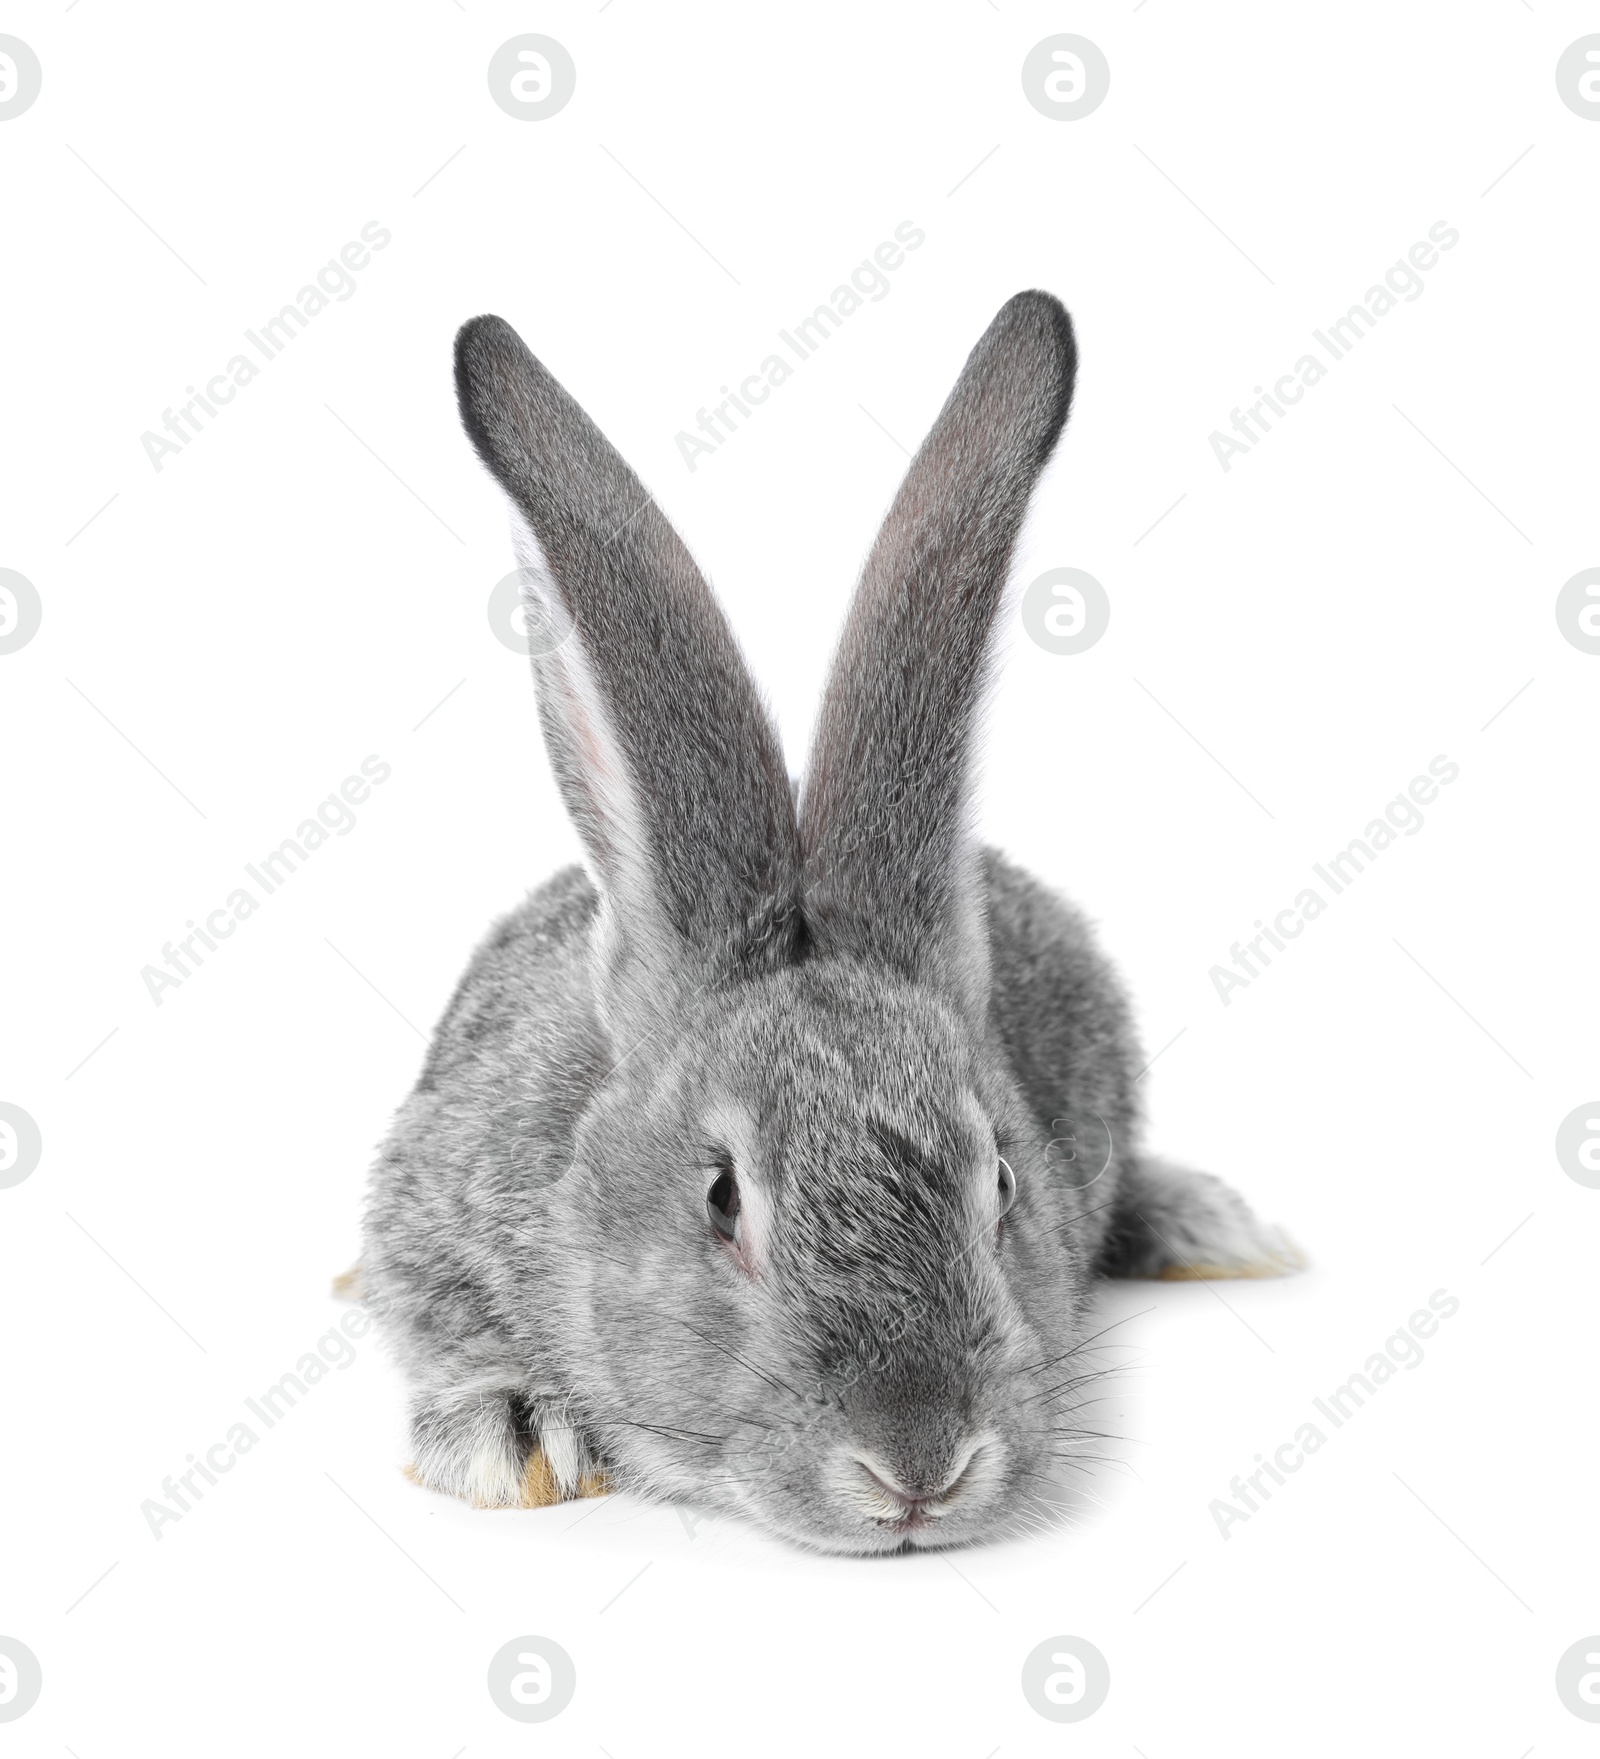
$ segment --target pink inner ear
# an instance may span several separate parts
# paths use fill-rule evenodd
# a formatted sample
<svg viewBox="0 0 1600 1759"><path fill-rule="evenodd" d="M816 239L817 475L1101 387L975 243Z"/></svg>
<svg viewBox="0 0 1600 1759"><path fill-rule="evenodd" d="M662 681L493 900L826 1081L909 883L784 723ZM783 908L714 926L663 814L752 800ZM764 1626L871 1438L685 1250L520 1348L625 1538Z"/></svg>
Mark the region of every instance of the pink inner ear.
<svg viewBox="0 0 1600 1759"><path fill-rule="evenodd" d="M578 773L576 779L583 791L594 832L608 860L615 857L621 828L616 821L618 798L624 784L598 717L571 665L557 655L551 663L562 704L562 714Z"/></svg>
<svg viewBox="0 0 1600 1759"><path fill-rule="evenodd" d="M576 754L583 762L586 770L597 775L610 775L609 764L598 729L588 707L565 666L561 666L560 673L562 692L567 711L566 720L572 735Z"/></svg>

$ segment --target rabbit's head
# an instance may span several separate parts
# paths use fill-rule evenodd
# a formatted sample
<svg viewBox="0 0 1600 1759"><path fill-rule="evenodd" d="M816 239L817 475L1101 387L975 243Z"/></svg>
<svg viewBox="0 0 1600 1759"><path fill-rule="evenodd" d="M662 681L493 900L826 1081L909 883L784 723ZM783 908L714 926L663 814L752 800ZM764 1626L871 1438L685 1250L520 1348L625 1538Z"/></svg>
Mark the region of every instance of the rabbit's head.
<svg viewBox="0 0 1600 1759"><path fill-rule="evenodd" d="M582 1109L571 1169L546 1195L551 1288L527 1291L561 1315L576 1406L626 1484L740 1508L790 1537L835 1550L872 1551L951 1542L1010 1528L1041 1501L1071 1428L1058 1403L1088 1288L1088 1269L1040 1182L1045 1144L994 1034L981 862L969 829L971 752L1012 550L1033 488L1067 416L1076 358L1068 314L1047 294L1011 299L978 344L902 485L866 565L828 686L798 810L774 729L704 579L660 510L583 412L500 319L474 319L458 338L457 377L466 428L510 499L518 551L537 597L534 666L547 749L601 898L589 944L602 1073Z"/></svg>

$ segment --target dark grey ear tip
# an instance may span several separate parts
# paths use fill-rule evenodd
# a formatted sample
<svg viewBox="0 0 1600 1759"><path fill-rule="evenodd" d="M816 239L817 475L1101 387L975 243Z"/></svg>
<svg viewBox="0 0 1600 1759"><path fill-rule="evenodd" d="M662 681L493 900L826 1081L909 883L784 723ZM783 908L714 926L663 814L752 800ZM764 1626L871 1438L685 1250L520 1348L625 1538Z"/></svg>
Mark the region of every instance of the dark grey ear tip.
<svg viewBox="0 0 1600 1759"><path fill-rule="evenodd" d="M520 337L510 324L498 316L487 314L468 319L459 329L455 339L454 356L457 391L465 413L469 399L478 391L497 378L503 379L507 370L526 366L531 357Z"/></svg>
<svg viewBox="0 0 1600 1759"><path fill-rule="evenodd" d="M1038 396L1022 425L1037 438L1039 464L1047 459L1069 414L1076 379L1077 352L1073 322L1063 303L1051 293L1035 289L1017 293L1001 307L974 351L973 363L982 362L985 372L1036 386Z"/></svg>
<svg viewBox="0 0 1600 1759"><path fill-rule="evenodd" d="M1057 296L1043 289L1022 290L1010 298L997 315L1004 317L1010 314L1046 325L1070 340L1072 333L1072 322L1067 309Z"/></svg>
<svg viewBox="0 0 1600 1759"><path fill-rule="evenodd" d="M1049 292L1035 289L1017 293L1001 308L991 326L991 333L998 339L1033 345L1053 357L1069 380L1076 368L1077 352L1074 328L1069 312L1059 299Z"/></svg>
<svg viewBox="0 0 1600 1759"><path fill-rule="evenodd" d="M494 314L482 314L468 320L461 325L455 338L455 352L458 360L468 353L475 353L484 349L508 345L519 349L522 345L520 337L507 321Z"/></svg>
<svg viewBox="0 0 1600 1759"><path fill-rule="evenodd" d="M513 327L497 315L485 314L467 320L457 332L454 348L455 382L459 412L464 428L480 457L510 493L513 488L489 429L494 416L520 388L522 396L538 380L539 365Z"/></svg>

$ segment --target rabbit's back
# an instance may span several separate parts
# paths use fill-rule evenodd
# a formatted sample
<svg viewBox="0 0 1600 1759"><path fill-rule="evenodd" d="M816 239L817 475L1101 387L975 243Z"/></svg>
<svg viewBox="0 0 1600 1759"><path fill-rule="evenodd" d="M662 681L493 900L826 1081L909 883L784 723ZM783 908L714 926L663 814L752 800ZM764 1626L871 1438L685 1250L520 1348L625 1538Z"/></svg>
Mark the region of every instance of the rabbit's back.
<svg viewBox="0 0 1600 1759"><path fill-rule="evenodd" d="M991 850L984 851L992 978L991 1020L1028 1104L1052 1145L1047 1157L1052 1170L1073 1189L1094 1187L1084 1225L1093 1245L1104 1235L1121 1175L1137 1155L1140 1114L1136 1084L1142 1061L1130 1010L1120 979L1082 914L1057 892Z"/></svg>
<svg viewBox="0 0 1600 1759"><path fill-rule="evenodd" d="M435 1029L416 1092L435 1091L486 1058L498 1061L525 1042L525 1032L560 1022L588 1028L592 1019L587 957L589 933L599 899L581 864L564 868L532 891L522 903L495 922L474 953Z"/></svg>
<svg viewBox="0 0 1600 1759"><path fill-rule="evenodd" d="M416 1369L489 1367L500 1345L519 1358L540 1347L540 1309L527 1296L541 1281L546 1197L569 1169L576 1122L607 1061L593 1012L588 941L598 899L581 866L560 870L493 926L478 947L434 1031L422 1072L392 1125L373 1172L366 1212L362 1261L365 1292Z"/></svg>

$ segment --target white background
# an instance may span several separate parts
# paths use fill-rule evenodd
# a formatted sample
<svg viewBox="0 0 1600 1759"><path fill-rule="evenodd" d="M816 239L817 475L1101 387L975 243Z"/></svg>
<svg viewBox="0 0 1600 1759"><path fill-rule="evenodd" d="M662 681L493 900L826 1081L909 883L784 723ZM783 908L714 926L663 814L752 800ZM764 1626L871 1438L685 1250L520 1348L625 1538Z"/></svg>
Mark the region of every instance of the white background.
<svg viewBox="0 0 1600 1759"><path fill-rule="evenodd" d="M1553 1134L1595 1091L1595 658L1561 638L1554 596L1596 553L1596 180L1600 130L1559 103L1555 60L1600 14L1556 0L1322 7L964 3L770 9L409 0L390 6L164 7L15 4L1 22L39 55L43 95L0 131L5 246L4 553L42 596L41 633L0 665L8 899L0 1095L38 1120L44 1159L0 1204L4 1515L0 1628L40 1657L44 1695L3 1737L15 1753L603 1754L912 1751L941 1754L1591 1753L1596 1733L1556 1699L1556 1659L1600 1625L1594 1510L1594 1264L1600 1196L1562 1174ZM457 426L449 362L455 326L484 309L512 320L649 482L708 570L774 703L796 767L850 583L906 460L988 317L1027 286L1061 294L1079 326L1080 395L1017 570L1088 569L1111 597L1110 633L1080 657L1045 654L1015 624L987 747L984 832L1087 907L1128 981L1147 1048L1151 1144L1225 1176L1306 1246L1314 1268L1288 1283L1113 1287L1116 1453L1068 1529L1024 1543L861 1563L803 1555L744 1527L617 1499L534 1513L472 1513L407 1484L401 1387L373 1337L158 1541L139 1509L339 1319L328 1280L354 1257L366 1166L470 948L491 918L576 851L539 749L527 666L491 636L484 603L511 563L501 502ZM688 472L673 437L908 219L927 243L717 455ZM1207 973L1442 752L1461 777L1260 979L1222 1005ZM1461 241L1265 441L1223 473L1206 438L1442 220ZM338 836L158 1008L139 975L373 752L394 771ZM1461 1311L1267 1506L1223 1540L1208 1508L1441 1287ZM393 242L185 451L154 471L139 440L373 219ZM554 1638L578 1669L571 1708L537 1729L507 1721L484 1687L489 1656L526 1632ZM1023 1657L1059 1633L1091 1640L1112 1670L1105 1708L1069 1730L1038 1718L1019 1689ZM489 56L522 31L554 35L577 63L577 96L549 121L514 121L489 100ZM1111 63L1110 97L1082 121L1048 121L1023 99L1023 56L1057 31L1089 36Z"/></svg>

